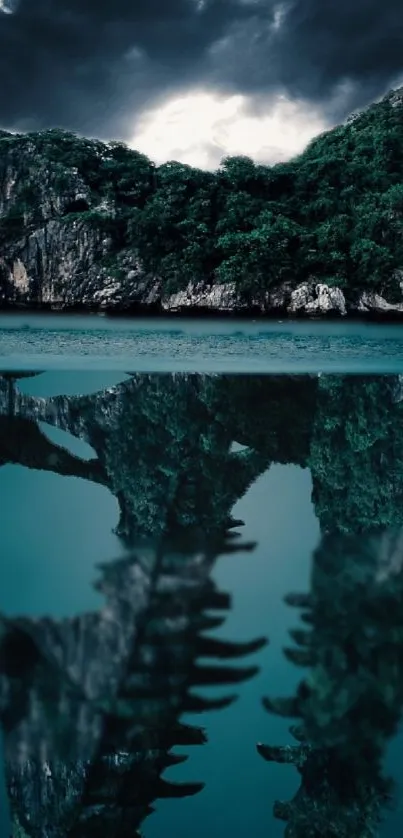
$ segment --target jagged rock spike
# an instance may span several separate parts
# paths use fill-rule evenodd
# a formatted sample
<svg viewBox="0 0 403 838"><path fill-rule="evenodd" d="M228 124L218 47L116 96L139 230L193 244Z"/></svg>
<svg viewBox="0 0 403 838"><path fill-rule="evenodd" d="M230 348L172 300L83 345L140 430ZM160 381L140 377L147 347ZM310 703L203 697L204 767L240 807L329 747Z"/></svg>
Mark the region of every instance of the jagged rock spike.
<svg viewBox="0 0 403 838"><path fill-rule="evenodd" d="M192 621L196 628L197 626L197 631L201 631L210 630L221 627L225 623L226 619L225 617L213 616L205 615L203 614L196 617L192 617Z"/></svg>
<svg viewBox="0 0 403 838"><path fill-rule="evenodd" d="M265 696L262 700L264 708L270 713L285 717L290 717L299 716L300 714L297 698L283 698L271 699Z"/></svg>
<svg viewBox="0 0 403 838"><path fill-rule="evenodd" d="M211 710L223 709L229 706L237 700L238 696L236 695L232 695L225 697L214 699L209 699L195 695L188 694L182 707L184 712L202 713Z"/></svg>
<svg viewBox="0 0 403 838"><path fill-rule="evenodd" d="M231 596L227 593L208 589L200 594L198 590L196 597L191 597L191 591L187 592L192 604L194 610L229 610L231 606ZM155 617L174 617L178 616L178 605L180 605L171 591L169 594L159 594L155 601L150 607L150 616L154 616L155 609Z"/></svg>
<svg viewBox="0 0 403 838"><path fill-rule="evenodd" d="M223 641L219 639L207 637L199 637L196 643L196 649L197 655L201 656L221 658L234 658L254 653L266 646L268 642L267 638L262 637L252 641L243 643L229 642Z"/></svg>
<svg viewBox="0 0 403 838"><path fill-rule="evenodd" d="M177 637L183 639L184 635L194 634L195 635L202 631L207 631L221 627L224 623L226 618L219 616L211 616L202 614L192 615L188 618L186 618L187 622L186 626L181 625L177 626L173 617L171 626L167 625L167 621L162 619L160 621L154 620L152 624L146 627L147 637L154 645L158 644L169 645ZM178 621L182 618L178 616Z"/></svg>
<svg viewBox="0 0 403 838"><path fill-rule="evenodd" d="M231 608L231 595L224 592L220 592L216 591L208 594L202 600L201 604L204 609L212 609L227 610Z"/></svg>
<svg viewBox="0 0 403 838"><path fill-rule="evenodd" d="M273 809L273 813L276 818L283 821L289 821L292 810L292 808L290 804L286 802L282 801L275 801Z"/></svg>
<svg viewBox="0 0 403 838"><path fill-rule="evenodd" d="M294 725L290 726L289 730L294 739L299 742L304 743L306 742L306 733L304 727L301 725Z"/></svg>
<svg viewBox="0 0 403 838"><path fill-rule="evenodd" d="M312 640L310 632L298 628L296 629L290 629L289 632L290 636L298 646L307 646L311 645Z"/></svg>
<svg viewBox="0 0 403 838"><path fill-rule="evenodd" d="M223 546L220 550L220 556L235 554L237 554L240 552L252 552L256 547L256 542L243 542L239 544L233 544L229 543Z"/></svg>
<svg viewBox="0 0 403 838"><path fill-rule="evenodd" d="M314 656L312 650L308 649L297 649L285 647L283 650L285 657L291 662L300 666L304 666L309 667L313 665L314 661Z"/></svg>
<svg viewBox="0 0 403 838"><path fill-rule="evenodd" d="M299 764L301 760L301 750L299 746L271 746L258 743L257 746L258 753L268 762L272 762L288 764Z"/></svg>
<svg viewBox="0 0 403 838"><path fill-rule="evenodd" d="M194 667L189 680L190 684L198 686L219 685L238 683L253 677L259 672L259 667L255 666L242 668L218 667Z"/></svg>
<svg viewBox="0 0 403 838"><path fill-rule="evenodd" d="M207 736L204 728L183 724L185 723L179 723L174 728L166 732L167 735L172 742L171 747L175 745L199 745L207 743ZM164 736L165 731L163 733Z"/></svg>
<svg viewBox="0 0 403 838"><path fill-rule="evenodd" d="M201 782L185 783L172 783L160 778L155 789L155 794L157 798L182 798L192 796L200 792L205 786L205 784Z"/></svg>
<svg viewBox="0 0 403 838"><path fill-rule="evenodd" d="M166 768L180 764L185 763L188 759L188 755L168 753L169 754L164 754L163 759L163 763Z"/></svg>
<svg viewBox="0 0 403 838"><path fill-rule="evenodd" d="M308 611L300 615L300 618L302 622L312 625L314 621L314 618L312 612Z"/></svg>
<svg viewBox="0 0 403 838"><path fill-rule="evenodd" d="M237 527L241 527L245 526L245 522L241 519L236 519L230 518L227 523L227 528L229 529L233 529Z"/></svg>

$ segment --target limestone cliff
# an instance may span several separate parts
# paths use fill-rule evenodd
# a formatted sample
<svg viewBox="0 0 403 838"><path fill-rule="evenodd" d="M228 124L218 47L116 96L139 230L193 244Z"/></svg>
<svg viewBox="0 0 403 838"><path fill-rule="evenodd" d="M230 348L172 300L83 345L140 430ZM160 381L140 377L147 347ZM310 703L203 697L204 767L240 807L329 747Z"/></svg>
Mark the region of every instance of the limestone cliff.
<svg viewBox="0 0 403 838"><path fill-rule="evenodd" d="M403 228L400 185L402 176L401 97L397 91L347 123L312 141L300 158L274 167L258 165L246 157L228 158L214 174L173 162L157 167L146 157L120 143L87 140L57 129L21 135L0 131L0 308L16 307L118 311L188 312L195 311L292 316L401 316L403 312Z"/></svg>

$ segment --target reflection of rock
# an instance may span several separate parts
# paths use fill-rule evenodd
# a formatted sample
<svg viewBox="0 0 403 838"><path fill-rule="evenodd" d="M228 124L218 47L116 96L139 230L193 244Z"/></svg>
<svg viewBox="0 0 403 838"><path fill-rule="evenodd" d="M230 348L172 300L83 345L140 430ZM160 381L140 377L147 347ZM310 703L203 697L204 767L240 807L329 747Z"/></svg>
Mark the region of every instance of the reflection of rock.
<svg viewBox="0 0 403 838"><path fill-rule="evenodd" d="M269 760L294 762L301 774L301 788L291 803L277 807L276 814L289 822L287 837L321 836L324 823L334 824L328 835L363 838L376 836L382 807L389 797L388 784L381 775L382 758L388 741L396 732L403 706L403 541L402 530L377 530L371 535L326 536L315 553L310 596L292 595L286 598L290 604L303 608L302 619L308 627L291 631L296 647L286 650L287 657L294 663L310 667L294 698L264 700L269 712L298 717L302 726L296 733L303 743L294 749L260 746L261 754Z"/></svg>
<svg viewBox="0 0 403 838"><path fill-rule="evenodd" d="M2 721L5 727L8 782L13 813L28 835L55 838L73 829L73 835L97 835L124 836L134 834L156 797L182 797L200 791L200 783L173 785L161 778L161 773L179 759L169 752L174 745L202 744L206 739L201 729L180 725L182 712L199 712L224 707L235 699L233 695L209 701L192 692L199 685L233 685L256 674L257 667L224 666L222 661L256 652L265 642L262 638L243 645L217 640L202 632L223 622L223 618L207 616L206 609L225 611L229 606L229 598L218 591L209 576L217 552L207 547L194 555L152 544L136 550L132 557L103 566L100 587L107 599L102 611L59 623L49 620L13 620L4 625L1 688ZM214 659L216 665L197 663L198 657ZM223 550L235 550L229 543Z"/></svg>
<svg viewBox="0 0 403 838"><path fill-rule="evenodd" d="M332 375L319 378L315 420L313 424L308 464L311 469L313 484L313 500L322 531L365 532L375 526L394 526L403 523L403 403L396 399L399 383L398 376L366 376Z"/></svg>
<svg viewBox="0 0 403 838"><path fill-rule="evenodd" d="M117 495L121 509L120 530L131 545L132 555L103 566L99 588L106 598L101 611L65 621L20 619L2 621L2 670L0 676L0 713L5 730L9 789L14 817L27 835L55 838L68 835L134 836L156 797L189 795L201 789L200 783L173 785L161 778L161 773L178 759L170 753L173 745L202 744L206 738L201 728L184 726L180 720L183 712L200 712L227 706L234 698L234 685L256 673L256 667L225 666L222 662L258 651L264 640L235 645L204 633L224 621L205 612L210 609L226 611L230 599L215 588L209 574L220 550L235 551L232 541L224 547L222 537L231 522L231 506L268 464L268 454L249 447L247 451L231 454L232 432L216 415L212 389L195 376L137 376L113 389L84 398L35 399L21 395L10 375L0 386L1 421L6 425L3 460L101 481ZM97 451L95 460L83 461L45 439L36 423L42 419L84 438ZM217 699L204 699L193 690L211 684L231 685L230 695ZM172 547L164 538L164 532L186 537ZM135 538L152 532L152 541L133 548ZM214 664L198 662L200 657L211 659Z"/></svg>
<svg viewBox="0 0 403 838"><path fill-rule="evenodd" d="M118 386L91 396L42 399L22 396L13 386L13 413L18 417L53 424L87 441L97 453L97 463L75 463L84 477L91 468L119 500L121 515L118 532L130 539L130 532L149 534L161 529L195 527L215 529L227 523L234 503L272 462L295 463L311 469L315 510L323 531L367 530L374 521L385 527L403 520L403 435L401 431L403 415L399 376L203 376L180 374L176 375L137 375ZM1 394L11 383L0 384L0 411L8 411L8 393ZM247 446L248 451L231 452L233 440Z"/></svg>
<svg viewBox="0 0 403 838"><path fill-rule="evenodd" d="M119 386L85 397L33 398L20 394L13 375L0 378L1 460L99 481L115 494L121 507L119 531L133 552L130 558L104 566L100 585L107 603L102 611L59 623L49 620L2 620L4 670L0 679L0 707L6 728L10 787L14 808L29 835L36 821L45 838L66 835L133 835L156 796L188 794L199 787L168 788L161 781L162 770L172 762L171 745L203 742L203 732L180 724L182 712L207 710L209 705L192 691L198 685L235 682L256 672L250 667L199 666L198 658L241 656L260 647L260 641L240 646L210 639L202 632L219 624L206 610L229 607L227 598L215 588L209 576L236 501L271 462L296 463L313 471L313 498L323 532L367 532L369 528L400 523L403 505L400 383L398 377L136 375ZM288 818L288 836L314 835L323 837L324 816L334 824L334 836L372 836L386 790L378 762L400 712L401 697L397 651L400 640L400 603L401 553L398 540L388 533L361 540L327 539L316 555L311 595L289 598L303 610L304 627L291 632L296 645L286 651L288 659L311 670L295 698L265 702L273 712L300 716L302 730L293 730L300 743L294 748L260 746L265 758L295 762L301 773L301 788L293 802L276 807L277 815ZM92 461L77 459L42 435L36 423L43 420L88 442L97 454ZM151 547L133 546L141 535L151 537ZM390 637L385 624L385 613L396 621ZM386 692L375 697L375 687L389 678ZM171 547L168 536L182 537L180 549ZM25 816L32 806L33 818L29 825ZM348 778L348 795L339 778ZM234 440L246 448L233 452Z"/></svg>
<svg viewBox="0 0 403 838"><path fill-rule="evenodd" d="M235 377L180 375L137 375L115 387L87 397L58 397L46 399L26 397L13 390L13 413L31 420L47 422L71 433L87 442L97 453L99 473L119 502L121 514L118 532L130 540L131 534L148 534L163 530L192 527L215 529L228 525L232 506L274 459L284 462L290 457L307 457L312 413L317 385L316 378L307 376L303 382L291 378L288 389L281 377L268 378L257 375L251 383L245 376ZM232 441L238 438L242 442L247 439L248 450L232 453ZM288 430L284 420L290 411L294 414L293 426ZM257 406L268 414L256 415Z"/></svg>
<svg viewBox="0 0 403 838"><path fill-rule="evenodd" d="M274 747L258 746L259 751L265 760L281 763L294 764L301 777L301 785L291 802L276 801L273 809L275 817L287 823L285 838L357 838L375 838L380 820L380 809L389 799L388 785L380 778L370 786L366 777L362 778L349 764L341 761L334 752L324 749L314 749L305 742L297 746Z"/></svg>

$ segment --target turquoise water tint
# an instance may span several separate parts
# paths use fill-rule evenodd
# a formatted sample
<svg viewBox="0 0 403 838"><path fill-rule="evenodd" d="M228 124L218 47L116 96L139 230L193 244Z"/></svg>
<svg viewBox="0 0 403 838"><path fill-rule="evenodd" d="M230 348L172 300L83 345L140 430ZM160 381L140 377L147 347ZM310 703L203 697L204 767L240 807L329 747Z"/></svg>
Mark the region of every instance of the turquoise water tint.
<svg viewBox="0 0 403 838"><path fill-rule="evenodd" d="M289 321L279 322L221 319L209 321L178 319L110 319L98 316L17 314L0 316L0 364L3 369L84 369L159 372L181 371L218 372L367 372L400 372L403 361L403 325L383 325L361 322L317 322Z"/></svg>
<svg viewBox="0 0 403 838"><path fill-rule="evenodd" d="M381 344L383 361L397 370L378 376L368 364L365 375L331 374L214 375L177 373L130 374L128 359L113 370L88 369L64 369L25 374L42 338L46 344L43 366L60 351L73 358L80 340L74 328L56 339L39 328L18 346L8 326L2 334L5 368L0 377L0 711L3 729L4 788L0 783L1 835L21 838L43 836L130 836L192 838L221 835L265 837L326 838L334 836L395 838L403 828L401 801L403 667L403 389L398 373L399 327L386 347L376 327L358 327L356 336L329 331L310 338L321 343L324 360L327 342L349 340L352 356L364 335L368 350ZM189 364L199 365L206 350L196 324L185 325ZM145 348L146 333L133 339L119 322L114 332L106 320L108 350L134 340ZM240 350L236 338L220 335L228 350L225 363ZM277 340L275 327L265 340L266 352ZM175 338L165 332L164 339L175 357ZM155 333L147 337L156 353ZM251 325L245 341L255 340Z"/></svg>

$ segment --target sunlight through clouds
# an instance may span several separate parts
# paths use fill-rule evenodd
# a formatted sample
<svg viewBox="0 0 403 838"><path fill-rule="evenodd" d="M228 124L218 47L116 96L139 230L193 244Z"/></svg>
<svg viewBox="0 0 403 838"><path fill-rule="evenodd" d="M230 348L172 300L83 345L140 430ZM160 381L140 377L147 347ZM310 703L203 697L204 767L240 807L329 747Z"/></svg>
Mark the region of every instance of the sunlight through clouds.
<svg viewBox="0 0 403 838"><path fill-rule="evenodd" d="M200 90L171 99L160 108L145 112L138 122L137 130L130 142L131 147L141 151L158 164L170 159L207 169L215 169L225 155L245 154L262 163L273 163L288 159L302 151L312 137L325 130L327 126L323 119L311 112L308 118L303 104L287 100L283 95L267 104L267 111L260 106L259 113L254 113L247 98L241 95L234 95L226 97Z"/></svg>
<svg viewBox="0 0 403 838"><path fill-rule="evenodd" d="M16 11L17 7L19 4L19 0L0 0L0 12L3 12L5 14L12 14Z"/></svg>

